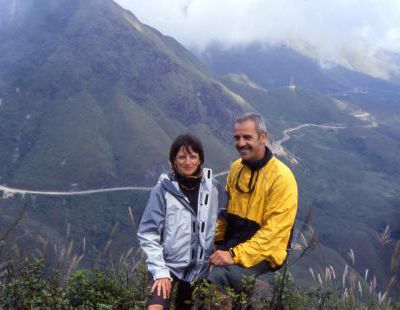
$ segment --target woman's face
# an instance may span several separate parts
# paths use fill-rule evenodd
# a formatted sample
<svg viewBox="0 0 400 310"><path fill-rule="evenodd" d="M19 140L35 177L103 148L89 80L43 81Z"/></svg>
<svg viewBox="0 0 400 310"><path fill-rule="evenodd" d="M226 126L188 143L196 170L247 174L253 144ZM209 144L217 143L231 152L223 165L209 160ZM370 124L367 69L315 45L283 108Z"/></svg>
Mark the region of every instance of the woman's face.
<svg viewBox="0 0 400 310"><path fill-rule="evenodd" d="M193 151L189 148L189 150L192 152L188 153L184 147L181 147L179 151L176 156L175 161L174 160L175 167L178 171L180 173L185 176L192 176L197 170L200 165L200 159L199 154Z"/></svg>

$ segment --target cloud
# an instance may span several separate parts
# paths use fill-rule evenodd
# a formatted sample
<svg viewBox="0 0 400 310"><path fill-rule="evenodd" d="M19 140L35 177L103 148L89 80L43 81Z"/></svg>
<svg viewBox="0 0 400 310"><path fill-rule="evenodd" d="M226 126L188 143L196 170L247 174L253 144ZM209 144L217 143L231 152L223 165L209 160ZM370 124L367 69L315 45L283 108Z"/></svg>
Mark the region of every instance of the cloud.
<svg viewBox="0 0 400 310"><path fill-rule="evenodd" d="M203 49L211 42L219 42L226 45L247 44L257 41L272 44L286 44L323 62L334 62L355 70L365 72L378 77L385 78L396 68L384 52L400 53L400 0L337 0L333 1L313 0L176 0L116 0L119 4L130 10L143 22L176 39L189 48Z"/></svg>

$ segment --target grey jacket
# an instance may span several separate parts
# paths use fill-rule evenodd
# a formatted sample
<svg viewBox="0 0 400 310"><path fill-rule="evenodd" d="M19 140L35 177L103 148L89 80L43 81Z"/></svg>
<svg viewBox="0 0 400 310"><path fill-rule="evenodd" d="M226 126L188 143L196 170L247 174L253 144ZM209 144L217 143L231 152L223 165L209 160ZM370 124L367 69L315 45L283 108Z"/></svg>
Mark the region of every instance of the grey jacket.
<svg viewBox="0 0 400 310"><path fill-rule="evenodd" d="M197 217L190 205L187 197L182 193L177 182L170 179L167 174L162 174L157 184L152 190L138 229L138 236L141 248L146 253L148 270L155 279L167 277L172 278L171 272L179 279L192 283L203 278L207 274L209 267L208 260L213 251L216 221L219 211L225 209L227 201L226 192L218 182L212 178L212 170L204 168L199 190L198 207Z"/></svg>

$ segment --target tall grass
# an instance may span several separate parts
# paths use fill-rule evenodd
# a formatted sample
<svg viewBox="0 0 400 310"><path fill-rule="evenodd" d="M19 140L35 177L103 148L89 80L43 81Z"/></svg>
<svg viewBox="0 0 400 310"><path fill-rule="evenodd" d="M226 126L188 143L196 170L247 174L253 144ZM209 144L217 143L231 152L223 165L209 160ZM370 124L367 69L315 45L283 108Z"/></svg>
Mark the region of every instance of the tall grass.
<svg viewBox="0 0 400 310"><path fill-rule="evenodd" d="M75 241L71 236L72 225L67 224L64 243L52 243L43 236L37 236L37 247L28 253L18 246L17 237L14 233L25 213L26 207L23 207L3 230L0 235L0 308L5 309L144 309L148 293L148 277L142 252L132 247L116 256L111 246L118 234L118 222L113 226L106 241L101 249L97 249L91 264L82 265L90 246L85 238ZM282 268L274 274L270 281L251 278L244 279L244 290L238 294L230 290L228 296L217 294L217 288L210 283L204 282L197 285L194 296L194 309L372 309L400 309L400 304L396 297L399 291L398 274L400 251L400 240L395 244L394 251L389 264L393 275L385 287L379 288L377 277L367 269L362 276L353 269L357 263L357 253L352 249L348 250L349 263L341 270L336 270L331 264L320 270L309 266L309 274L315 284L309 288L300 287L295 284L291 271L294 265L314 248L318 242L317 233L311 224L312 212L309 210L298 233L293 234L292 246L288 251L288 257ZM384 247L392 241L390 237L390 228L386 228L377 238ZM132 230L132 235L136 234L137 222L130 207L128 215ZM89 270L86 266L92 266Z"/></svg>

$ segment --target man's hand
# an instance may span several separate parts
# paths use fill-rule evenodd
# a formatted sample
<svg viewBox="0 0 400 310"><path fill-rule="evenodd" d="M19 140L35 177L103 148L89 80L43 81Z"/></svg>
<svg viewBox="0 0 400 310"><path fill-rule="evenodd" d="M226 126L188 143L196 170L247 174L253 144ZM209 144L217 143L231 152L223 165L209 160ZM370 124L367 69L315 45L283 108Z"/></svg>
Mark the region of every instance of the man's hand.
<svg viewBox="0 0 400 310"><path fill-rule="evenodd" d="M211 255L210 259L210 263L217 266L226 266L234 264L233 258L232 258L231 254L227 251L217 250Z"/></svg>
<svg viewBox="0 0 400 310"><path fill-rule="evenodd" d="M152 287L151 292L152 294L156 289L157 291L157 295L160 296L162 295L164 299L165 299L170 297L171 289L171 279L167 278L159 278L161 279L156 279Z"/></svg>

